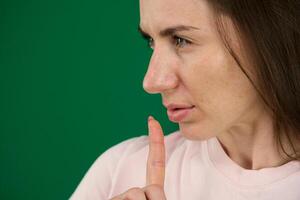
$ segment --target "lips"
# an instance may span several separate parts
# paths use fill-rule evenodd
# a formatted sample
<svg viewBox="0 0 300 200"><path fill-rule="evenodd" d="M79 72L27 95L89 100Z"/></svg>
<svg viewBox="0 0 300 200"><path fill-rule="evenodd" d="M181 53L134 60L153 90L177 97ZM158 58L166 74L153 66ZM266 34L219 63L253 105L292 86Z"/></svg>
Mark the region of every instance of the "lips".
<svg viewBox="0 0 300 200"><path fill-rule="evenodd" d="M191 108L195 106L193 105L179 104L170 104L164 107L168 108L166 109L173 111L173 110L184 109Z"/></svg>
<svg viewBox="0 0 300 200"><path fill-rule="evenodd" d="M166 106L168 110L167 111L168 116L170 120L174 122L178 122L182 121L193 111L195 106L193 105L174 104L169 104L171 105Z"/></svg>

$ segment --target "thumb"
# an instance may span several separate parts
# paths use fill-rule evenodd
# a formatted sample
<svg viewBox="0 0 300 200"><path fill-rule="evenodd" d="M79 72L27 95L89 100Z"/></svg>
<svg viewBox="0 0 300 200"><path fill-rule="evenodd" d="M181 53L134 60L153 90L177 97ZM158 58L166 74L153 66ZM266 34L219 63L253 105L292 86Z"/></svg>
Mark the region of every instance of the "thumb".
<svg viewBox="0 0 300 200"><path fill-rule="evenodd" d="M165 171L165 155L164 136L163 131L158 121L156 120L151 116L148 118L149 140L149 151L147 163L147 175L146 179L147 185L150 185L155 184L159 185L163 188L164 187Z"/></svg>

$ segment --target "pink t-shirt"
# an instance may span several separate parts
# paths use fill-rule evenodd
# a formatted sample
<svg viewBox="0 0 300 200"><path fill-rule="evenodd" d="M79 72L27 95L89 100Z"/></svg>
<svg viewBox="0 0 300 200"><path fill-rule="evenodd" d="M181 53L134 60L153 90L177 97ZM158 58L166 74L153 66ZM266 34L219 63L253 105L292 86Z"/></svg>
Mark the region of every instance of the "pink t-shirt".
<svg viewBox="0 0 300 200"><path fill-rule="evenodd" d="M165 183L164 189L168 200L300 200L300 161L291 161L281 166L272 168L266 168L258 170L248 170L241 167L233 161L227 155L216 137L210 139L205 141L192 141L185 138L181 135L178 131L165 136L166 160ZM148 152L148 136L143 136L132 138L124 141L110 148L97 159L88 171L79 185L70 198L74 200L107 200L124 192L133 187L145 187L146 181L146 167Z"/></svg>

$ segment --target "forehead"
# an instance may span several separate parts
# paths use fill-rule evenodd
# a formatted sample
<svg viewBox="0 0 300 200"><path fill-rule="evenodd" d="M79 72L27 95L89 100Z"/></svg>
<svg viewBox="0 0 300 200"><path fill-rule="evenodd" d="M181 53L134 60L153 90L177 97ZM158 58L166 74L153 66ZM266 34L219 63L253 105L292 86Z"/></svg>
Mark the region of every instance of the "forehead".
<svg viewBox="0 0 300 200"><path fill-rule="evenodd" d="M179 24L198 27L204 30L209 30L213 24L213 18L211 10L208 5L207 0L140 0L140 26L144 29L149 30L163 29L170 26L175 26Z"/></svg>

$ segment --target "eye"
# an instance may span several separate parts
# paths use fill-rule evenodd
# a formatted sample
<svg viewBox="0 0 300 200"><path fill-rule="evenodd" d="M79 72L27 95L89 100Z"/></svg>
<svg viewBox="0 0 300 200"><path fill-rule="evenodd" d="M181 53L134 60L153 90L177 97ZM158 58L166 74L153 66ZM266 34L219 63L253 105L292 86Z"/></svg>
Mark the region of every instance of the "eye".
<svg viewBox="0 0 300 200"><path fill-rule="evenodd" d="M174 36L171 36L172 42L173 45L173 42L177 49L178 48L182 48L186 46L187 45L189 45L193 43L188 40L183 38L176 35L172 35ZM152 49L154 49L154 39L147 35L143 35L143 37L146 41L147 42L147 46L151 48Z"/></svg>
<svg viewBox="0 0 300 200"><path fill-rule="evenodd" d="M174 42L176 47L181 48L187 45L191 44L191 42L185 39L175 35L173 37L173 42Z"/></svg>
<svg viewBox="0 0 300 200"><path fill-rule="evenodd" d="M143 35L143 39L145 39L147 43L147 46L151 48L152 50L154 47L154 41L151 37L147 35Z"/></svg>
<svg viewBox="0 0 300 200"><path fill-rule="evenodd" d="M154 42L153 38L149 37L148 38L147 42L148 40L148 48L149 46L152 50L154 47Z"/></svg>

